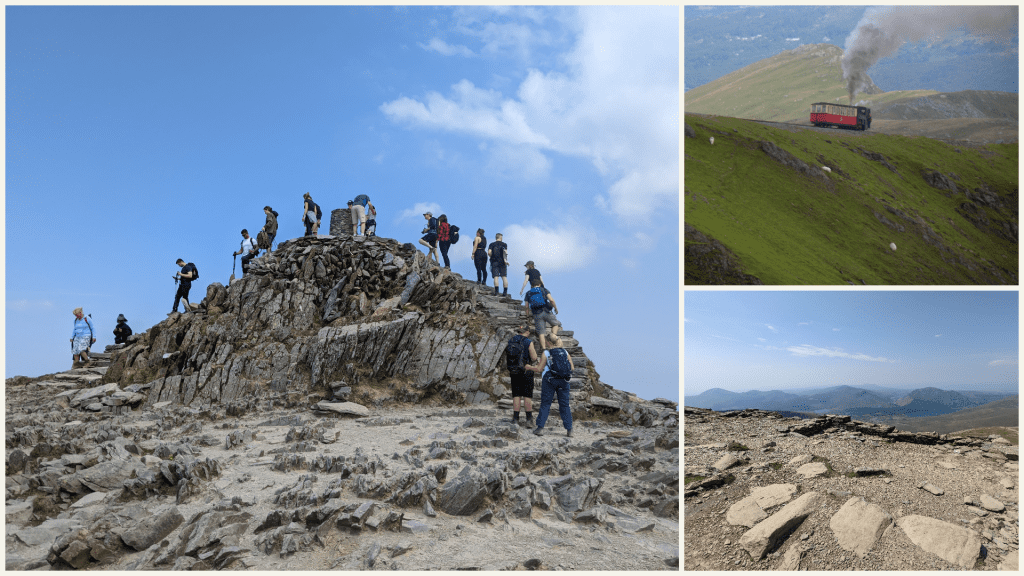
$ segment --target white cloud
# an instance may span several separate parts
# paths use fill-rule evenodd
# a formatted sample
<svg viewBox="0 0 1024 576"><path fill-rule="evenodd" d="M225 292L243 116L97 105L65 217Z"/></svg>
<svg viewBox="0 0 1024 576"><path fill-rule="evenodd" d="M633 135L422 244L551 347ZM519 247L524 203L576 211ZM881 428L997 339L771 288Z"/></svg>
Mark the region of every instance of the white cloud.
<svg viewBox="0 0 1024 576"><path fill-rule="evenodd" d="M14 311L24 311L47 310L52 309L54 305L53 302L46 300L33 300L22 299L18 300L10 300L6 302L6 309Z"/></svg>
<svg viewBox="0 0 1024 576"><path fill-rule="evenodd" d="M775 333L778 333L778 330L774 327L770 325L766 324L765 326L770 330Z"/></svg>
<svg viewBox="0 0 1024 576"><path fill-rule="evenodd" d="M999 359L989 362L988 366L1017 365L1019 361L1012 359Z"/></svg>
<svg viewBox="0 0 1024 576"><path fill-rule="evenodd" d="M874 358L862 353L854 354L846 353L839 348L831 349L822 348L804 344L800 346L791 346L786 348L786 350L797 356L821 356L878 362L892 362L884 357Z"/></svg>
<svg viewBox="0 0 1024 576"><path fill-rule="evenodd" d="M798 41L801 39L799 38L786 38L785 41L789 42L793 42Z"/></svg>
<svg viewBox="0 0 1024 576"><path fill-rule="evenodd" d="M507 227L503 232L503 240L508 245L510 268L510 274L523 266L527 260L533 260L537 268L543 272L552 271L569 271L584 268L597 256L597 239L594 233L575 223L570 223L556 228L514 224Z"/></svg>
<svg viewBox="0 0 1024 576"><path fill-rule="evenodd" d="M552 167L551 161L541 152L536 148L528 146L517 146L502 144L498 144L489 148L489 160L486 167L487 172L509 180L541 181L547 177Z"/></svg>
<svg viewBox="0 0 1024 576"><path fill-rule="evenodd" d="M466 57L470 57L474 55L473 51L465 46L459 45L450 45L438 38L434 38L427 44L419 43L418 45L425 50L437 52L443 55L448 56L457 55Z"/></svg>
<svg viewBox="0 0 1024 576"><path fill-rule="evenodd" d="M416 203L413 208L409 209L403 210L399 216L399 220L412 219L423 219L423 214L429 211L436 217L443 213L440 206L436 203Z"/></svg>
<svg viewBox="0 0 1024 576"><path fill-rule="evenodd" d="M836 331L837 332L841 330L838 328L833 328L832 331Z"/></svg>
<svg viewBox="0 0 1024 576"><path fill-rule="evenodd" d="M576 9L580 33L572 50L562 56L567 72L530 70L513 97L477 87L466 78L453 86L447 96L431 91L420 99L404 97L383 104L380 109L391 121L415 127L461 133L514 146L524 146L589 160L611 183L606 191L595 198L597 205L614 213L623 227L633 227L664 207L677 207L679 186L679 146L678 7L647 8L590 6ZM463 26L485 40L485 50L526 42L531 31L524 26L483 25Z"/></svg>
<svg viewBox="0 0 1024 576"><path fill-rule="evenodd" d="M813 323L811 322L799 322L798 325L810 325Z"/></svg>
<svg viewBox="0 0 1024 576"><path fill-rule="evenodd" d="M935 334L937 335L933 336L937 338L942 336L942 334Z"/></svg>
<svg viewBox="0 0 1024 576"><path fill-rule="evenodd" d="M757 339L762 342L766 342L766 339L764 338L758 337Z"/></svg>

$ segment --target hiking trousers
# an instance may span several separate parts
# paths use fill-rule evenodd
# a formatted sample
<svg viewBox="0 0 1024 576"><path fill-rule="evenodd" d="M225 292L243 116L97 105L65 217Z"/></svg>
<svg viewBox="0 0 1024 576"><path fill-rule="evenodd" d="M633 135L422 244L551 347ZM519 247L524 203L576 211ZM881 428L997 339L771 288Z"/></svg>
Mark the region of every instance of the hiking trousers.
<svg viewBox="0 0 1024 576"><path fill-rule="evenodd" d="M543 428L548 418L553 399L557 395L559 406L559 414L566 430L571 430L573 425L570 404L570 385L568 379L554 377L549 370L542 378L541 403L536 422L538 428Z"/></svg>
<svg viewBox="0 0 1024 576"><path fill-rule="evenodd" d="M180 300L184 298L187 303L188 301L188 297L191 286L191 281L180 281L175 297L173 307L173 311L177 311Z"/></svg>

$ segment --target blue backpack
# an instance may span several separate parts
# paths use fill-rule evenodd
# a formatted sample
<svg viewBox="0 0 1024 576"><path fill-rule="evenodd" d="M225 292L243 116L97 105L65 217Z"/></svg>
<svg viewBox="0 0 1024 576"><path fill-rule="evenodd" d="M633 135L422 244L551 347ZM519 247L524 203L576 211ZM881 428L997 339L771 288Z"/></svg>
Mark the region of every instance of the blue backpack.
<svg viewBox="0 0 1024 576"><path fill-rule="evenodd" d="M546 309L548 306L545 293L543 288L538 286L539 287L534 287L529 290L526 295L531 311L535 312L542 309Z"/></svg>
<svg viewBox="0 0 1024 576"><path fill-rule="evenodd" d="M572 370L567 352L562 348L554 348L548 350L550 359L549 368L553 376L562 379L570 379Z"/></svg>

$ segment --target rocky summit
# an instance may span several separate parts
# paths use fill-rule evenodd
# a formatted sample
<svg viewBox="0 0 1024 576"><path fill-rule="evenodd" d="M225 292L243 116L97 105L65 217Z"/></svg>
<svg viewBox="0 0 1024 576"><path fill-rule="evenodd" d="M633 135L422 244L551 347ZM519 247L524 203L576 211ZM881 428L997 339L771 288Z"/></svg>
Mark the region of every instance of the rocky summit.
<svg viewBox="0 0 1024 576"><path fill-rule="evenodd" d="M1019 522L1018 448L1004 441L948 435L911 433L830 414L805 421L762 410L715 411L684 407L684 569L693 570L1018 570Z"/></svg>
<svg viewBox="0 0 1024 576"><path fill-rule="evenodd" d="M575 434L567 438L555 406L542 436L510 422L510 386L503 353L513 327L527 320L522 305L428 262L421 251L390 239L339 234L291 239L253 262L248 274L227 284L211 283L194 313L177 314L94 357L93 364L37 378L16 377L6 380L6 569L678 569L679 415L675 402L662 399L647 401L603 383L571 330L561 334L576 367L571 380ZM541 399L539 378L534 393L534 415Z"/></svg>

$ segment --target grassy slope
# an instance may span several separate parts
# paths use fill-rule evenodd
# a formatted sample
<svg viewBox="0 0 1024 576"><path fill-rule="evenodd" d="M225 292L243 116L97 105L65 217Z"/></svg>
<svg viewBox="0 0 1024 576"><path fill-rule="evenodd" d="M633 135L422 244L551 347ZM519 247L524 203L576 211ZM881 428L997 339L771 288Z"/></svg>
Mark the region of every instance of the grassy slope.
<svg viewBox="0 0 1024 576"><path fill-rule="evenodd" d="M745 272L761 279L766 284L844 284L850 281L872 284L970 284L979 282L979 273L949 262L958 258L978 264L988 260L1000 270L1006 282L1015 281L1018 265L1017 245L982 232L954 210L965 199L962 192L948 198L922 180L923 169L958 174L957 187L977 188L984 182L1015 208L1018 182L1018 145L1005 144L959 149L937 140L868 133L862 136L797 129L789 131L744 120L687 115L686 122L695 129L697 138L684 138L685 222L720 241L736 255ZM819 181L775 162L760 149L759 140L772 142L812 166L827 165L849 176L831 173L834 193ZM841 140L851 146L882 154L896 167L900 175L840 144ZM924 224L933 228L950 252L945 254L923 240L920 232ZM874 218L872 210L906 227L906 232L896 232ZM886 211L885 204L901 210L918 222L914 225ZM990 218L1006 219L988 208L984 209ZM889 249L890 241L899 247L895 253ZM708 137L715 136L715 145L708 145Z"/></svg>
<svg viewBox="0 0 1024 576"><path fill-rule="evenodd" d="M746 67L684 94L684 111L690 112L725 115L743 118L809 123L809 107L811 103L822 101L849 104L840 66L842 49L826 44L818 44L784 52ZM858 94L857 99L869 99L872 107L902 100L912 99L938 93L930 90L898 91L877 94Z"/></svg>
<svg viewBox="0 0 1024 576"><path fill-rule="evenodd" d="M879 420L891 425L895 425L898 429L916 432L932 431L942 434L984 427L1019 427L1019 396L1015 395L1008 398L955 412L937 416L915 417L896 417ZM986 435L999 432L991 431L984 431ZM965 435L979 435L983 431ZM1012 442L1017 443L1015 437Z"/></svg>

